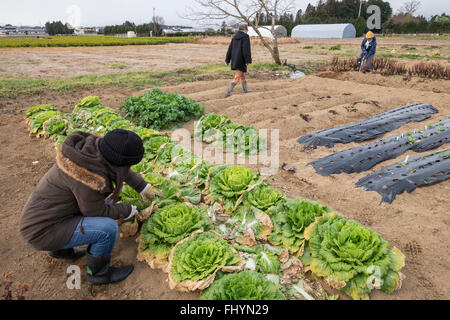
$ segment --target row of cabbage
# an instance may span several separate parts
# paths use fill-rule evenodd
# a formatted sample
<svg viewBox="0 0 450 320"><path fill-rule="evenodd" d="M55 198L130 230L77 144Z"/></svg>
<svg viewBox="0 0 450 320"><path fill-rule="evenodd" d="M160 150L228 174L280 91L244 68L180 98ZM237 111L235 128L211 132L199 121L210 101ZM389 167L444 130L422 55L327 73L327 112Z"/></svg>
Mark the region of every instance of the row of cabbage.
<svg viewBox="0 0 450 320"><path fill-rule="evenodd" d="M345 219L326 206L303 199L289 199L280 191L271 187L259 174L243 166L209 164L174 142L166 134L138 126L120 116L116 110L103 106L97 97L87 97L78 104L71 114L63 114L48 104L30 108L25 115L31 134L48 137L60 144L72 131L81 130L100 135L117 128L134 131L142 138L145 148L144 160L132 168L161 193L151 202L145 202L129 185L123 188L120 201L136 205L140 211L136 221L121 224L124 234L134 235L140 230L138 259L168 273L169 288L181 291L202 290L201 299L332 299L318 282L305 276L309 270L315 279L324 279L329 286L340 290L355 299L368 299L371 290L376 289L391 293L400 287L404 277L400 271L404 264L404 255L396 248L389 249L389 244L377 233L354 221Z"/></svg>

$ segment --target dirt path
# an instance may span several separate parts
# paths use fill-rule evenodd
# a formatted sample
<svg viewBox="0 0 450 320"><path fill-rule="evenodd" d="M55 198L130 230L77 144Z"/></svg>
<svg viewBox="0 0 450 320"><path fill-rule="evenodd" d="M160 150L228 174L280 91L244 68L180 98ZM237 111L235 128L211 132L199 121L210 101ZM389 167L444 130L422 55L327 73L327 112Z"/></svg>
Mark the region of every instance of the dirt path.
<svg viewBox="0 0 450 320"><path fill-rule="evenodd" d="M448 81L416 80L404 81L402 77L381 78L352 73L339 75L325 74L294 80L260 81L250 80L249 84L254 92L244 96L240 87L231 98L224 99L225 80L191 83L166 88L186 95L205 105L207 112L217 112L229 116L232 120L261 129L280 129L280 163L285 162L297 168L296 175L282 170L268 179L269 183L287 193L289 197L305 197L328 205L345 216L358 221L380 233L389 242L403 251L406 256L406 266L403 270L407 277L401 290L391 296L377 291L370 296L374 299L446 299L450 298L449 241L450 181L416 190L410 194L400 194L392 205L378 205L381 198L377 193L354 188L354 184L367 173L322 177L305 164L318 158L356 145L337 145L331 150L323 147L303 153L295 140L306 133L362 119L407 103L428 102L441 111L425 122L405 125L393 133L404 132L428 124L450 114L450 89ZM0 215L0 268L2 272L11 271L15 280L26 281L32 288L27 298L38 299L196 299L197 293L179 293L169 290L164 273L152 269L135 260L137 244L132 239L120 240L113 254L114 262L135 263L136 271L122 284L93 288L88 287L83 276L82 290L68 290L65 285L67 263L48 258L45 253L32 250L18 234L18 221L20 213L34 186L53 163L54 156L51 142L29 137L23 119L23 111L32 105L49 103L68 113L86 95L98 95L105 105L118 108L127 96L142 93L111 88L88 91L79 90L60 94L49 93L41 96L28 96L0 101L0 141L2 145L0 160L0 195L3 210ZM300 117L300 112L311 116L308 123ZM372 170L377 170L399 159L380 164ZM83 259L75 263L85 270L85 263ZM184 127L192 129L192 122ZM450 148L448 144L439 149ZM34 166L33 161L40 161Z"/></svg>

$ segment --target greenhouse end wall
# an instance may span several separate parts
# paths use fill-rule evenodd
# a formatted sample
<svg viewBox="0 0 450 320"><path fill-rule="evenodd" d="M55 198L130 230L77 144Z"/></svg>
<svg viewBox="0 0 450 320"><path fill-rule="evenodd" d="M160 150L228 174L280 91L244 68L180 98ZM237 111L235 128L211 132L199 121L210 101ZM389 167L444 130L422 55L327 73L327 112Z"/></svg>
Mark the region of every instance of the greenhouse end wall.
<svg viewBox="0 0 450 320"><path fill-rule="evenodd" d="M292 31L291 37L301 39L329 38L335 38L339 39L348 38L356 38L356 30L353 24L313 24L311 25L297 25Z"/></svg>

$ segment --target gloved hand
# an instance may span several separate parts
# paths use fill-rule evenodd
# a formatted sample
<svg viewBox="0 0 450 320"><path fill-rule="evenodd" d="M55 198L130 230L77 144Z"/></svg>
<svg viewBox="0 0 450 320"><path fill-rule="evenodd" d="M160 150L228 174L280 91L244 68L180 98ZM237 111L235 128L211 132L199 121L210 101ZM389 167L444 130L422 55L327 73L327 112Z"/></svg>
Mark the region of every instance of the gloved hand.
<svg viewBox="0 0 450 320"><path fill-rule="evenodd" d="M160 190L153 187L149 184L147 184L147 186L142 190L140 194L144 199L145 200L150 201L156 196L162 196L162 194Z"/></svg>
<svg viewBox="0 0 450 320"><path fill-rule="evenodd" d="M127 221L131 219L137 214L140 212L138 211L136 206L132 205L131 206L131 211L130 215L126 218L123 220Z"/></svg>

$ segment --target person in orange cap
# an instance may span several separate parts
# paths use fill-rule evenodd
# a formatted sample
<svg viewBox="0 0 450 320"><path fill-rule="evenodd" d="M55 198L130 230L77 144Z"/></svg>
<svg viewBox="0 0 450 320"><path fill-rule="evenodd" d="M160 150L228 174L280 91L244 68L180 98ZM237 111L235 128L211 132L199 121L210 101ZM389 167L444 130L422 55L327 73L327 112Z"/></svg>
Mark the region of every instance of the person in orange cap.
<svg viewBox="0 0 450 320"><path fill-rule="evenodd" d="M373 32L369 31L366 35L362 42L361 47L362 51L357 55L358 66L358 68L362 62L363 64L363 58L365 62L365 64L364 73L369 72L371 71L374 57L375 57L377 43L376 38Z"/></svg>

